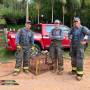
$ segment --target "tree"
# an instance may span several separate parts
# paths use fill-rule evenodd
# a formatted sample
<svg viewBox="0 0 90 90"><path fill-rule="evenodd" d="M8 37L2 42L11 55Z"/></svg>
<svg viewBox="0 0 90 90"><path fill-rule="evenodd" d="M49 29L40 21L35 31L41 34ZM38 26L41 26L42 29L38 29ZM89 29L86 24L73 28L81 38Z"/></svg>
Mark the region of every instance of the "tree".
<svg viewBox="0 0 90 90"><path fill-rule="evenodd" d="M38 25L40 22L40 1L39 1L35 3L35 7L38 14Z"/></svg>
<svg viewBox="0 0 90 90"><path fill-rule="evenodd" d="M3 4L3 0L0 0L0 4Z"/></svg>
<svg viewBox="0 0 90 90"><path fill-rule="evenodd" d="M61 4L62 4L62 8L63 20L63 25L64 23L64 18L65 10L66 0L60 0Z"/></svg>
<svg viewBox="0 0 90 90"><path fill-rule="evenodd" d="M80 12L82 0L67 0L67 8L69 12L70 16L71 20L70 18L71 24L72 27L72 20L74 16L78 16L78 15Z"/></svg>
<svg viewBox="0 0 90 90"><path fill-rule="evenodd" d="M53 20L54 8L54 0L51 0L51 4L52 10L52 22L53 24Z"/></svg>

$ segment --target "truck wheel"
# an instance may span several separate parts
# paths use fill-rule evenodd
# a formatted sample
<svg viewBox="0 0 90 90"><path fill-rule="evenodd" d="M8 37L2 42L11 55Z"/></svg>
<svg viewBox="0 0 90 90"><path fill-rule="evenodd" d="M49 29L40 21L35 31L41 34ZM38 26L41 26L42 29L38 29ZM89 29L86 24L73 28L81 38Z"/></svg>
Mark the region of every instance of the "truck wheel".
<svg viewBox="0 0 90 90"><path fill-rule="evenodd" d="M35 44L34 47L34 49L31 48L31 54L32 56L36 56L40 54L41 52L41 47L40 49L39 45Z"/></svg>

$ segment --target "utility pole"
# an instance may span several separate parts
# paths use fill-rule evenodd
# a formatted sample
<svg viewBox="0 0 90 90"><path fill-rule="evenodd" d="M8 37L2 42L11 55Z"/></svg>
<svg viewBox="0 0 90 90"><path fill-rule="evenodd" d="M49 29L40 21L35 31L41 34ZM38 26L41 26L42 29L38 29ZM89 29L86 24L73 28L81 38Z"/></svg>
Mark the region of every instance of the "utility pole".
<svg viewBox="0 0 90 90"><path fill-rule="evenodd" d="M29 11L28 4L28 0L26 2L26 21L29 20Z"/></svg>
<svg viewBox="0 0 90 90"><path fill-rule="evenodd" d="M35 5L38 15L38 25L40 22L40 1L39 1L37 2L36 3L36 7Z"/></svg>
<svg viewBox="0 0 90 90"><path fill-rule="evenodd" d="M51 0L52 8L52 24L54 20L53 21L54 13L54 0Z"/></svg>
<svg viewBox="0 0 90 90"><path fill-rule="evenodd" d="M63 25L65 21L65 16L64 18L65 12L65 4L67 3L66 0L60 0L60 1L62 4L62 11L63 21Z"/></svg>

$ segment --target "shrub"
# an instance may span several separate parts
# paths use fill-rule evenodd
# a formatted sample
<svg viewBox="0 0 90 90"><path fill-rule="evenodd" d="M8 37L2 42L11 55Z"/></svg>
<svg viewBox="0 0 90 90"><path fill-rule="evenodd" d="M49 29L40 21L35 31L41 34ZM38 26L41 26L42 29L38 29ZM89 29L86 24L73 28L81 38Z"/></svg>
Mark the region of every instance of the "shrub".
<svg viewBox="0 0 90 90"><path fill-rule="evenodd" d="M13 11L12 8L4 8L2 11L3 16L5 19L7 24L21 24L25 23L25 17L24 13L21 12L16 10Z"/></svg>

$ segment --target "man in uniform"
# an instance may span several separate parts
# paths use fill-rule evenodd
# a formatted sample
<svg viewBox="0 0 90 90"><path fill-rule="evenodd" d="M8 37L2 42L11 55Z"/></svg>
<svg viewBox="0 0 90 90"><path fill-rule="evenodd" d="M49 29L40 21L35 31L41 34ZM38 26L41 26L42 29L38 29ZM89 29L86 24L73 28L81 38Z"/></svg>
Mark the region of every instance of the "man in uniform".
<svg viewBox="0 0 90 90"><path fill-rule="evenodd" d="M59 76L60 73L61 75L63 71L63 58L61 46L61 40L63 39L63 35L61 29L58 27L60 27L60 23L62 23L58 20L55 20L54 25L55 23L55 26L52 30L50 34L51 43L50 48L50 56L53 64L53 68L52 72L56 72Z"/></svg>
<svg viewBox="0 0 90 90"><path fill-rule="evenodd" d="M81 25L80 20L80 18L76 17L74 17L73 24L73 26L69 34L69 37L71 40L70 52L71 60L72 69L71 74L75 74L76 75L76 79L79 80L81 80L83 75L83 65L84 51L84 47L87 42L88 36L88 31L89 31L87 27L86 29L86 27Z"/></svg>
<svg viewBox="0 0 90 90"><path fill-rule="evenodd" d="M25 73L29 73L29 64L30 54L30 50L34 43L33 34L31 30L30 31L31 26L31 22L29 19L27 22L26 20L25 26L26 27L22 28L17 32L16 37L16 46L17 50L16 57L16 63L14 73L14 75L18 75L21 69L22 64L23 62L23 70Z"/></svg>

